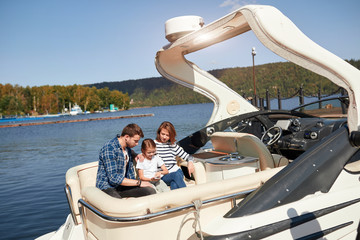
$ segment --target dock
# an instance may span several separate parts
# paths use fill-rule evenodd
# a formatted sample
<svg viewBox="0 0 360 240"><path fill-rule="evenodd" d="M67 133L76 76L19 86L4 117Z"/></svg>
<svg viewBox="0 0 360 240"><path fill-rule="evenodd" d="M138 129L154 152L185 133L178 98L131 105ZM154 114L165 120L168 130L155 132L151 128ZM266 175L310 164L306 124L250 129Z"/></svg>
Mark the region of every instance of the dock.
<svg viewBox="0 0 360 240"><path fill-rule="evenodd" d="M50 124L66 123L81 122L92 121L107 120L120 119L127 118L146 117L150 117L155 115L153 114L137 114L133 115L126 115L122 116L106 117L93 118L79 119L67 120L51 121L37 122L25 123L19 123L3 125L0 125L0 128L14 127L27 126L41 125Z"/></svg>

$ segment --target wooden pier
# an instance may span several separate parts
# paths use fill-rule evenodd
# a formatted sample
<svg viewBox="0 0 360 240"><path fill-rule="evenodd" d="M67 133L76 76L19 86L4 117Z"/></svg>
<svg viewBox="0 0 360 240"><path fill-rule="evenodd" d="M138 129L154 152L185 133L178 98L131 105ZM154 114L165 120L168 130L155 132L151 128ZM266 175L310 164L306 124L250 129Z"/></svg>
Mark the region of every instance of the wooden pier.
<svg viewBox="0 0 360 240"><path fill-rule="evenodd" d="M106 117L93 118L79 119L68 120L50 121L39 122L23 123L17 123L4 125L0 125L0 128L14 127L25 126L41 125L50 124L64 123L83 122L89 121L108 120L118 119L127 118L146 117L150 117L155 115L153 114L138 114L134 115L126 115L122 116Z"/></svg>

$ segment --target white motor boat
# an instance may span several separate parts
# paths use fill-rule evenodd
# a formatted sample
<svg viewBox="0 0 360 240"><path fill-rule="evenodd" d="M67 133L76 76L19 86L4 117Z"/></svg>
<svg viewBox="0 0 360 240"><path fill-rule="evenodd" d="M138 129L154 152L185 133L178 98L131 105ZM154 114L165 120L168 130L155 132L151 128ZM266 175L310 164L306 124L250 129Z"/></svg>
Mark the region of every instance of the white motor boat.
<svg viewBox="0 0 360 240"><path fill-rule="evenodd" d="M83 112L80 106L76 104L75 103L74 107L72 107L70 111L70 115L75 115L82 114Z"/></svg>
<svg viewBox="0 0 360 240"><path fill-rule="evenodd" d="M57 231L44 235L40 239L195 239L356 239L359 221L360 193L359 179L360 175L360 114L357 108L360 100L360 71L308 39L292 22L273 6L250 5L241 8L206 26L200 17L190 17L171 19L166 24L166 36L171 43L157 52L155 61L158 71L169 80L191 88L214 101L214 109L207 126L179 141L180 145L195 157L195 174L185 177L188 187L139 198L121 199L113 198L95 187L97 161L73 167L67 171L65 189L71 212L63 225ZM267 48L286 59L325 77L347 91L348 96L327 99L328 103L316 106L332 105L332 110L338 109L338 113L322 117L314 109L303 106L296 110L259 110L216 78L185 59L185 55L242 34L251 30ZM209 140L213 144L211 149L203 148Z"/></svg>

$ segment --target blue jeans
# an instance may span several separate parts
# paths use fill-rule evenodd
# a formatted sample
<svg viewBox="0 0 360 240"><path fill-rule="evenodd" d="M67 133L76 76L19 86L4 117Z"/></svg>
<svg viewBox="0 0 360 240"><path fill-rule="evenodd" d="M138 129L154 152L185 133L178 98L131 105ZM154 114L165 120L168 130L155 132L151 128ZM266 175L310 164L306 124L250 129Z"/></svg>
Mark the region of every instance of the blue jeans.
<svg viewBox="0 0 360 240"><path fill-rule="evenodd" d="M169 187L170 185L171 190L177 189L180 188L186 187L186 185L183 179L184 177L184 175L181 169L178 170L178 171L167 174L162 177L162 179Z"/></svg>

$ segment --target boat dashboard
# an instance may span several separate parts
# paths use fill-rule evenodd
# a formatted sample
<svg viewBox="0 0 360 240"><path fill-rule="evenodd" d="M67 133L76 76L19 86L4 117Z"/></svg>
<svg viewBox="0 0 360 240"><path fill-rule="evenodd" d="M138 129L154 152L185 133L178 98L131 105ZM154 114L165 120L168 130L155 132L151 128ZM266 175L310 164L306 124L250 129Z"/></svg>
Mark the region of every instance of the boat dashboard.
<svg viewBox="0 0 360 240"><path fill-rule="evenodd" d="M288 112L283 111L277 112L267 112L244 119L241 120L229 127L228 131L249 133L254 135L261 139L271 152L272 153L280 154L290 159L294 159L339 128L343 126L347 122L346 118L332 118L334 119L309 116L302 116Z"/></svg>
<svg viewBox="0 0 360 240"><path fill-rule="evenodd" d="M292 118L287 120L277 120L273 128L279 135L277 140L272 142L272 144L268 144L268 147L273 151L277 151L290 159L294 159L302 153L306 151L320 141L325 137L329 135L336 130L346 124L346 119L334 119L312 118ZM262 139L265 144L266 141L264 137Z"/></svg>

